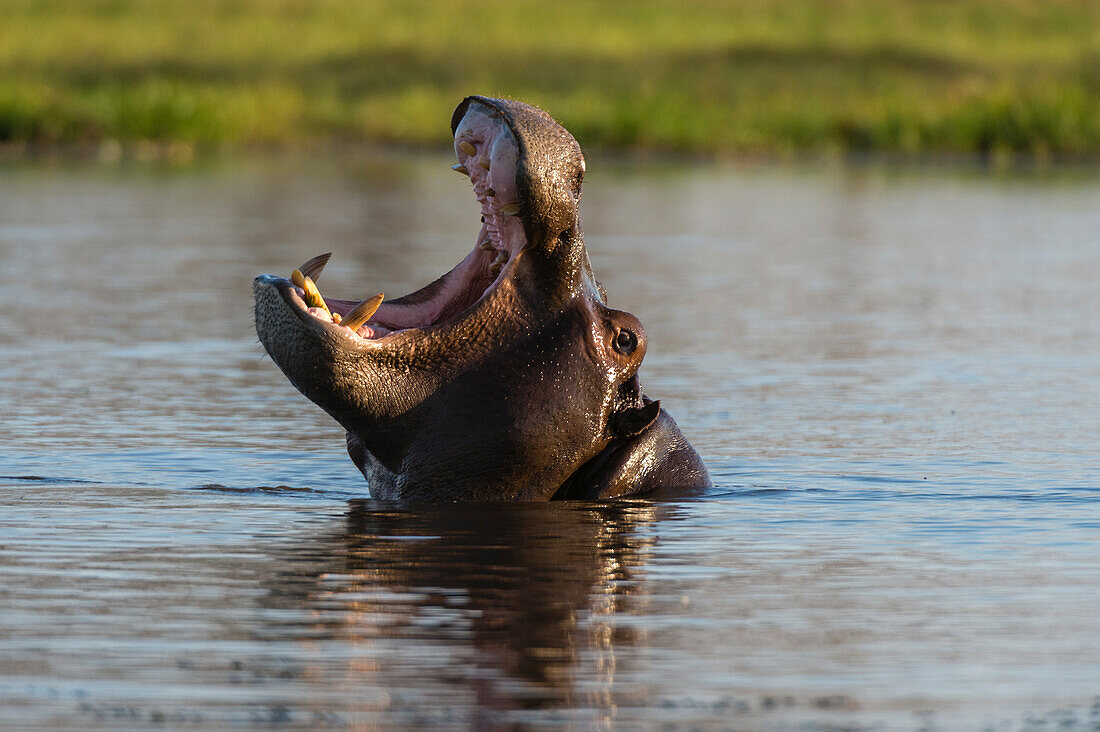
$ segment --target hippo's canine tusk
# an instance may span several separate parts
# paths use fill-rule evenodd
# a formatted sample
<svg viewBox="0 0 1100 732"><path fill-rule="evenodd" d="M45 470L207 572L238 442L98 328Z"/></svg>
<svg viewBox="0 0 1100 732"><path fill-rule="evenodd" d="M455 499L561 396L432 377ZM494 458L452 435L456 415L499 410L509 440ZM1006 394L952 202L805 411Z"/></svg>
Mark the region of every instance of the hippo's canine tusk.
<svg viewBox="0 0 1100 732"><path fill-rule="evenodd" d="M298 270L302 276L310 278L315 282L318 280L321 273L331 257L332 253L328 252L314 257L309 260L300 266ZM302 287L297 281L295 285Z"/></svg>
<svg viewBox="0 0 1100 732"><path fill-rule="evenodd" d="M384 298L384 294L380 293L377 295L362 301L350 310L342 319L341 324L355 331L369 320L373 316L380 306Z"/></svg>
<svg viewBox="0 0 1100 732"><path fill-rule="evenodd" d="M329 309L315 284L311 278L303 276L303 284L302 288L305 292L305 301L308 307L315 307L323 310L331 316Z"/></svg>
<svg viewBox="0 0 1100 732"><path fill-rule="evenodd" d="M499 274L504 265L509 259L509 252L505 250L499 252L489 269L491 275L495 277Z"/></svg>

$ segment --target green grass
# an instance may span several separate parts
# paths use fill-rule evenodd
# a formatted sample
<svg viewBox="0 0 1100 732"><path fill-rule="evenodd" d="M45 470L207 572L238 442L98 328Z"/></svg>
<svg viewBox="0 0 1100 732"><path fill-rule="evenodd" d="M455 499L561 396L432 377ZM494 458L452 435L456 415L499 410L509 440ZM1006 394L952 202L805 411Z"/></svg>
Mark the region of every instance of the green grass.
<svg viewBox="0 0 1100 732"><path fill-rule="evenodd" d="M449 112L466 93L483 93L524 99L549 109L586 145L717 153L778 153L808 150L1092 155L1100 152L1100 3L1089 0L708 0L656 3L643 0L377 0L4 0L0 5L0 143L93 144L103 140L288 145L347 140L438 145L448 139Z"/></svg>

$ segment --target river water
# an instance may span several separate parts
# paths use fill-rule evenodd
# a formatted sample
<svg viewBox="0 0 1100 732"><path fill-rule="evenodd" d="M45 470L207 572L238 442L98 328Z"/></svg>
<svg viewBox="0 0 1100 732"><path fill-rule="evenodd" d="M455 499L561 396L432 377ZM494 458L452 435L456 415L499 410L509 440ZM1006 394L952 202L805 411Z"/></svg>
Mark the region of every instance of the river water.
<svg viewBox="0 0 1100 732"><path fill-rule="evenodd" d="M639 315L650 337L642 384L669 409L709 465L718 487L705 498L683 501L404 508L370 500L333 421L296 393L261 350L251 329L251 278L260 271L285 273L317 252L335 251L321 288L337 298L406 292L444 272L468 251L480 224L468 187L444 158L362 153L345 160L254 159L176 167L43 162L0 169L0 404L0 728L323 727L834 729L1100 729L1100 178L1070 170L1003 178L961 168L721 166L590 160L583 211L591 257L614 305Z"/></svg>

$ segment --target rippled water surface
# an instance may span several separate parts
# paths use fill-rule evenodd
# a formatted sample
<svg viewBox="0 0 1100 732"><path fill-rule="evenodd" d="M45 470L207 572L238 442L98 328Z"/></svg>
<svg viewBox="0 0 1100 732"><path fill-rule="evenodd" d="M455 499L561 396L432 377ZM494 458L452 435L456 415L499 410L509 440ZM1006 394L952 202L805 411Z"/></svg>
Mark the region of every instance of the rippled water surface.
<svg viewBox="0 0 1100 732"><path fill-rule="evenodd" d="M691 501L409 508L371 501L333 422L293 389L259 348L250 325L250 280L257 272L286 272L315 253L335 251L322 288L338 298L410 291L448 269L468 251L479 226L472 196L444 159L377 155L322 163L290 159L172 168L44 163L0 169L0 405L0 727L661 727L764 729L1100 729L1100 180L1072 173L1002 179L959 170L725 168L591 162L583 209L592 261L614 304L639 315L650 337L642 384L671 411L703 455L719 487Z"/></svg>

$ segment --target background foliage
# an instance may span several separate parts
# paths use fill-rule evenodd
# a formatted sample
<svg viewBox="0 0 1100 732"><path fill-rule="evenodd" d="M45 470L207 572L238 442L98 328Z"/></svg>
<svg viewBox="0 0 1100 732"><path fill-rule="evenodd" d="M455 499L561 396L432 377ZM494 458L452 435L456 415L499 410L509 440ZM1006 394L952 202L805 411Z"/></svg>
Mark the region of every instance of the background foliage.
<svg viewBox="0 0 1100 732"><path fill-rule="evenodd" d="M1100 152L1100 3L1083 0L704 0L677 3L636 0L373 0L5 0L0 6L0 142L39 144L155 141L194 144L304 144L348 140L435 144L447 139L450 110L468 92L512 96L551 109L585 145L722 153L768 153L810 150L1088 154Z"/></svg>

